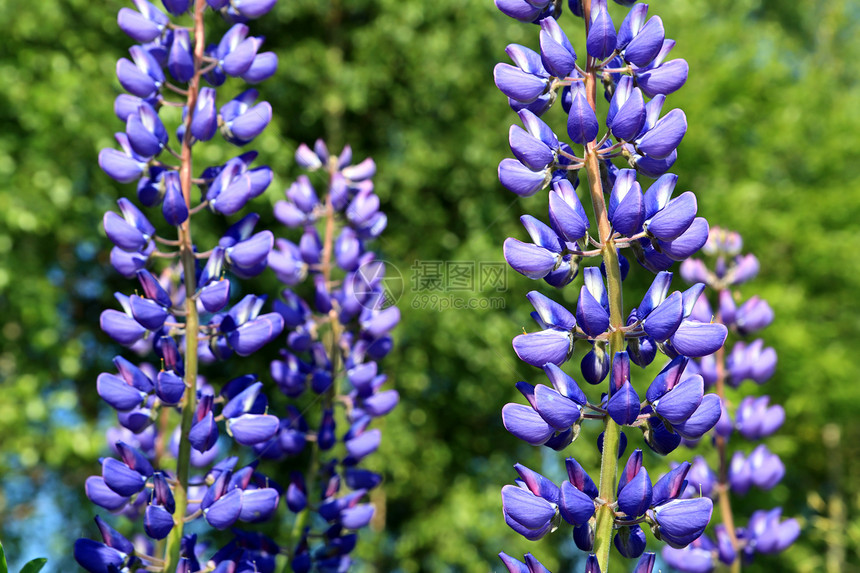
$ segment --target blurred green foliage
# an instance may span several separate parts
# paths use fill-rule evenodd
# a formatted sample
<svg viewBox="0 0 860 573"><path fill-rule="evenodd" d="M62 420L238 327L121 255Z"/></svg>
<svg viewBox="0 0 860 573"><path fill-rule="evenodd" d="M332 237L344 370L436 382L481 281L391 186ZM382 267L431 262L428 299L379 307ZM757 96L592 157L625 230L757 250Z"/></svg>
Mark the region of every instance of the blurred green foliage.
<svg viewBox="0 0 860 573"><path fill-rule="evenodd" d="M291 158L297 144L325 136L335 150L348 141L358 157L373 156L379 166L376 184L390 223L378 251L402 273L406 284L396 350L384 363L403 402L384 423L383 449L368 462L387 476L375 499L384 517L359 545L363 572L500 571L496 552L535 552L554 571L570 570L576 554L558 533L534 545L520 539L502 523L499 488L513 479L515 460L556 477L562 470L558 459L521 444L501 428L500 407L515 398L516 380L539 381L539 373L516 361L509 340L530 322L524 294L536 284L509 271L506 289L446 293L481 300L500 296L504 309L433 310L413 287L416 261L500 262L503 238L522 235L518 215L544 210L545 197L520 200L497 184L496 165L508 153L506 132L516 118L492 84L492 69L509 42L537 46L537 30L501 16L489 0L290 0L251 27L282 60L278 75L260 88L276 110L273 125L256 145L278 176L256 207L271 224L271 206L297 171ZM786 554L759 560L749 571L855 571L860 558L860 469L860 397L851 365L860 341L860 172L860 33L860 5L849 0L716 0L652 5L678 43L672 55L690 61L690 80L666 105L685 109L690 126L675 167L682 188L697 192L701 212L714 224L738 230L761 261L762 275L744 290L767 298L778 318L762 335L781 357L777 376L766 386L742 391L769 393L786 407L788 422L770 445L786 462L787 479L772 491L742 499L742 513L779 504L803 522L803 537ZM97 154L122 127L111 111L118 88L113 66L131 43L114 24L120 0L0 0L0 20L6 23L0 54L0 515L0 538L21 560L49 554L48 571L71 571L70 546L79 535L94 536L93 509L82 496L84 478L95 472L110 414L95 394L95 379L118 350L98 330L98 313L112 305L111 292L132 288L108 268L109 245L99 227L103 212L134 189L111 182L97 167ZM568 452L596 468L595 431L588 430ZM645 291L643 272L629 284L633 301ZM578 47L579 29L568 14L563 22ZM246 371L267 372L266 361L242 363ZM270 276L257 285L274 293ZM573 292L557 295L571 303Z"/></svg>

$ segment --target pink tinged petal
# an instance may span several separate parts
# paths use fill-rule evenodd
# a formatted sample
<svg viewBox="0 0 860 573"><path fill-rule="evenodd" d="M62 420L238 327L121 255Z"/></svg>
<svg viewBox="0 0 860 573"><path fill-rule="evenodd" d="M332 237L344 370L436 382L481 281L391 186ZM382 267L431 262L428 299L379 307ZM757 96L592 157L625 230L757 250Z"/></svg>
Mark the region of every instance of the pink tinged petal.
<svg viewBox="0 0 860 573"><path fill-rule="evenodd" d="M631 519L644 515L646 511L652 504L652 487L649 475L646 469L642 466L637 473L623 488L618 495L618 507Z"/></svg>
<svg viewBox="0 0 860 573"><path fill-rule="evenodd" d="M605 332L609 326L609 315L605 308L598 302L586 286L582 286L580 292L580 296L578 300L576 313L577 323L588 336L593 337L597 336Z"/></svg>
<svg viewBox="0 0 860 573"><path fill-rule="evenodd" d="M586 494L593 499L599 495L597 487L591 478L578 462L573 458L566 458L565 463L569 481L578 489Z"/></svg>
<svg viewBox="0 0 860 573"><path fill-rule="evenodd" d="M642 93L638 88L634 88L625 102L619 108L617 112L612 119L611 126L612 133L620 140L629 141L634 140L640 133L645 123L645 105Z"/></svg>
<svg viewBox="0 0 860 573"><path fill-rule="evenodd" d="M371 504L358 504L356 506L344 509L340 515L340 521L344 528L354 530L367 526L375 513L375 507Z"/></svg>
<svg viewBox="0 0 860 573"><path fill-rule="evenodd" d="M528 529L535 530L542 528L553 519L557 511L555 506L548 501L516 486L506 485L502 489L503 512L515 521Z"/></svg>
<svg viewBox="0 0 860 573"><path fill-rule="evenodd" d="M241 416L227 420L227 429L235 441L241 445L250 446L264 442L272 438L278 432L280 420L275 416L270 415L244 414Z"/></svg>
<svg viewBox="0 0 860 573"><path fill-rule="evenodd" d="M534 171L540 171L553 164L555 157L551 149L542 141L536 137L530 134L520 127L516 125L511 125L509 132L509 141L510 147L517 159L530 169Z"/></svg>
<svg viewBox="0 0 860 573"><path fill-rule="evenodd" d="M85 483L85 489L88 499L97 505L110 511L114 511L121 508L129 501L129 497L120 495L109 488L101 476L89 476Z"/></svg>
<svg viewBox="0 0 860 573"><path fill-rule="evenodd" d="M541 445L549 439L554 433L554 429L533 409L524 405L508 403L502 408L502 416L503 424L510 433L532 445Z"/></svg>
<svg viewBox="0 0 860 573"><path fill-rule="evenodd" d="M188 439L194 449L202 453L210 450L216 444L219 433L217 424L214 420L213 411L209 411L203 419L194 424L190 430Z"/></svg>
<svg viewBox="0 0 860 573"><path fill-rule="evenodd" d="M520 561L509 556L501 551L498 555L509 573L530 573L531 571L529 567L524 563L520 562ZM500 0L496 0L497 6Z"/></svg>
<svg viewBox="0 0 860 573"><path fill-rule="evenodd" d="M147 332L145 328L127 314L111 309L102 312L100 319L100 325L101 329L119 343L125 346L131 346L143 337Z"/></svg>
<svg viewBox="0 0 860 573"><path fill-rule="evenodd" d="M587 523L595 511L595 507L593 499L576 487L569 481L564 481L561 485L561 495L559 503L559 507L562 518L572 525L579 525Z"/></svg>
<svg viewBox="0 0 860 573"><path fill-rule="evenodd" d="M560 489L550 479L518 463L513 466L522 480L516 483L521 487L525 486L532 494L554 503L558 502L560 494Z"/></svg>
<svg viewBox="0 0 860 573"><path fill-rule="evenodd" d="M675 500L658 507L654 510L655 518L659 526L660 537L669 545L676 548L684 547L699 537L702 533L710 520L713 508L713 502L708 498L694 498L696 499Z"/></svg>
<svg viewBox="0 0 860 573"><path fill-rule="evenodd" d="M250 523L256 523L268 520L273 515L277 508L279 501L279 493L273 488L264 488L260 489L244 490L242 497L242 505L239 518L242 521Z"/></svg>
<svg viewBox="0 0 860 573"><path fill-rule="evenodd" d="M153 95L156 91L157 87L155 82L152 77L126 58L122 58L117 62L116 73L119 81L123 88L133 95L143 98L147 98Z"/></svg>
<svg viewBox="0 0 860 573"><path fill-rule="evenodd" d="M166 538L172 529L174 524L173 517L165 508L157 505L149 505L146 509L144 517L144 528L147 535L152 539L159 540Z"/></svg>
<svg viewBox="0 0 860 573"><path fill-rule="evenodd" d="M146 393L142 392L129 384L120 377L102 372L97 379L97 392L109 405L118 410L129 410L140 405L146 397Z"/></svg>
<svg viewBox="0 0 860 573"><path fill-rule="evenodd" d="M275 313L267 313L250 322L245 323L237 329L229 333L228 338L229 345L241 356L249 356L267 344L282 332L284 324L282 315Z"/></svg>
<svg viewBox="0 0 860 573"><path fill-rule="evenodd" d="M531 279L538 279L545 276L557 267L560 261L560 255L537 245L526 243L513 238L507 238L503 246L504 256L509 265L518 272Z"/></svg>
<svg viewBox="0 0 860 573"><path fill-rule="evenodd" d="M105 458L102 463L102 472L105 484L113 491L122 496L130 496L140 492L143 488L146 482L146 478L136 471L130 468L124 463L112 458Z"/></svg>
<svg viewBox="0 0 860 573"><path fill-rule="evenodd" d="M639 414L640 410L639 405L640 401L638 396L628 380L609 399L606 406L610 416L618 425L628 425L633 423Z"/></svg>
<svg viewBox="0 0 860 573"><path fill-rule="evenodd" d="M276 54L272 52L263 52L255 57L251 65L240 77L245 81L252 84L260 83L271 77L277 71L278 63L278 58Z"/></svg>
<svg viewBox="0 0 860 573"><path fill-rule="evenodd" d="M578 200L573 204L569 203L563 196L555 191L549 192L549 212L550 220L554 229L562 235L566 241L574 242L584 237L589 226L588 220L581 205Z"/></svg>
<svg viewBox="0 0 860 573"><path fill-rule="evenodd" d="M607 58L615 50L617 39L615 28L606 6L595 3L591 18L592 20L588 33L586 44L586 48L589 55L600 60Z"/></svg>
<svg viewBox="0 0 860 573"><path fill-rule="evenodd" d="M676 386L680 381L688 362L687 356L677 356L664 367L651 384L648 389L646 395L646 399L652 404L667 392Z"/></svg>
<svg viewBox="0 0 860 573"><path fill-rule="evenodd" d="M537 385L535 389L535 409L540 415L545 420L557 430L562 431L571 427L581 417L581 408L573 401L563 396L555 390L543 385Z"/></svg>
<svg viewBox="0 0 860 573"><path fill-rule="evenodd" d="M693 440L699 438L715 426L721 415L721 399L715 394L709 394L704 397L694 413L685 421L681 423L673 425L675 431L684 438Z"/></svg>
<svg viewBox="0 0 860 573"><path fill-rule="evenodd" d="M238 519L242 509L243 490L235 488L209 506L204 512L204 516L207 522L213 527L220 530L225 529L235 523Z"/></svg>
<svg viewBox="0 0 860 573"><path fill-rule="evenodd" d="M529 364L538 367L542 367L548 363L559 365L567 361L573 350L574 341L570 332L557 329L548 329L542 331L519 335L513 339L513 348L520 359Z"/></svg>
<svg viewBox="0 0 860 573"><path fill-rule="evenodd" d="M668 157L679 145L687 130L687 124L686 117L683 111L679 109L674 109L656 123L636 144L639 151L653 158L660 159Z"/></svg>
<svg viewBox="0 0 860 573"><path fill-rule="evenodd" d="M662 47L665 36L665 30L660 16L654 16L644 25L626 47L623 56L625 60L639 67L647 66L657 55Z"/></svg>
<svg viewBox="0 0 860 573"><path fill-rule="evenodd" d="M671 339L672 345L678 353L684 356L696 358L712 354L722 347L727 335L727 330L724 325L717 323L702 323L684 320Z"/></svg>
<svg viewBox="0 0 860 573"><path fill-rule="evenodd" d="M658 342L662 342L674 334L682 322L683 316L683 305L682 294L677 290L655 309L649 313L643 322L643 327L646 333Z"/></svg>
<svg viewBox="0 0 860 573"><path fill-rule="evenodd" d="M647 96L652 98L658 95L668 95L679 89L686 82L688 75L689 67L686 61L682 59L675 59L651 69L647 69L636 74L637 84Z"/></svg>
<svg viewBox="0 0 860 573"><path fill-rule="evenodd" d="M519 161L511 158L506 158L500 162L498 170L498 177L503 186L520 196L526 197L531 196L548 185L553 174L548 170L536 171L530 170Z"/></svg>
<svg viewBox="0 0 860 573"><path fill-rule="evenodd" d="M395 390L388 390L376 394L364 400L363 408L370 416L377 417L383 416L390 412L399 402L399 393Z"/></svg>
<svg viewBox="0 0 860 573"><path fill-rule="evenodd" d="M504 14L517 20L528 23L533 22L544 8L536 7L524 0L494 0L496 7Z"/></svg>
<svg viewBox="0 0 860 573"><path fill-rule="evenodd" d="M660 478L653 488L653 496L652 503L655 505L660 505L671 499L678 497L683 491L687 484L686 478L691 466L690 462L685 461Z"/></svg>
<svg viewBox="0 0 860 573"><path fill-rule="evenodd" d="M599 126L595 113L582 90L576 90L571 103L567 126L568 133L573 142L583 145L594 140L598 134Z"/></svg>
<svg viewBox="0 0 860 573"><path fill-rule="evenodd" d="M704 382L702 377L697 375L687 377L653 404L657 413L672 424L680 424L686 421L697 409L701 403L704 395Z"/></svg>
<svg viewBox="0 0 860 573"><path fill-rule="evenodd" d="M540 320L538 322L546 328L550 326L560 328L564 330L573 330L576 326L576 321L574 315L561 305L537 291L532 291L527 294L527 297L537 313Z"/></svg>
<svg viewBox="0 0 860 573"><path fill-rule="evenodd" d="M548 89L548 82L547 78L539 77L521 69L504 63L498 63L494 69L494 80L497 87L507 96L517 101L525 103L529 103L535 100Z"/></svg>

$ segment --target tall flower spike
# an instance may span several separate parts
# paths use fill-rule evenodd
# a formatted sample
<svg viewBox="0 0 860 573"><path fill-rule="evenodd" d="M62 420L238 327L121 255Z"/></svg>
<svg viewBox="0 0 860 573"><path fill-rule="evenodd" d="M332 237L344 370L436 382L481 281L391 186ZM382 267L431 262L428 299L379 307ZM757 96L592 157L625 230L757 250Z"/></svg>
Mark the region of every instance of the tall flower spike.
<svg viewBox="0 0 860 573"><path fill-rule="evenodd" d="M723 401L715 394L705 394L707 370L684 371L690 357L706 357L720 351L728 328L695 311L704 285L669 293L670 267L694 253L708 241L709 225L698 213L698 203L692 191L672 196L678 177L669 173L688 125L683 109L664 110L666 96L686 81L687 65L683 60L667 60L675 41L666 38L662 18L648 15L648 6L625 0L616 2L632 9L617 30L605 0L569 3L571 11L584 19L583 51L562 28L559 5L496 0L500 11L521 21L538 22L538 51L513 43L505 49L515 65L498 64L493 79L524 124L510 128L509 141L515 158L503 159L498 168L501 184L524 198L548 188L549 226L531 215L520 217L532 240L506 239L503 251L509 266L527 277L561 288L574 281L582 267L583 280L575 308L568 308L534 291L528 295L540 330L515 335L512 345L517 356L528 365L543 368L554 387L520 380L516 386L527 402L506 404L501 411L506 430L528 443L561 451L579 436L581 426L595 420L604 427L597 441L601 456L599 488L572 459L567 460L571 481L561 484L559 500L526 487L504 486L503 495L507 525L530 540L570 525L577 546L590 554L587 569L609 571L609 548L613 543L626 558L638 558L645 550L645 535L639 523L646 522L673 547L685 546L699 537L711 516L711 499L679 500L688 465L653 486L637 449L616 489L614 477L628 438L621 427L638 427L652 450L665 455L686 441L700 439L723 415ZM641 266L657 275L641 303L624 317L622 285L630 266L619 249L629 249ZM592 401L563 369L579 339L592 346L580 363L583 379L597 386L609 380L599 400ZM668 358L641 402L630 363L644 367L657 360L660 351ZM547 115L558 99L565 115L567 143L549 129ZM766 307L750 302L744 325L751 330L769 321ZM762 451L754 458L764 483L778 473L776 463ZM533 565L500 554L509 571L532 571ZM598 117L597 85L603 85L609 105L607 117ZM749 363L738 354L736 376L752 375ZM650 572L655 556L645 554L636 569ZM640 174L658 180L643 185ZM582 197L590 199L591 209L582 208Z"/></svg>

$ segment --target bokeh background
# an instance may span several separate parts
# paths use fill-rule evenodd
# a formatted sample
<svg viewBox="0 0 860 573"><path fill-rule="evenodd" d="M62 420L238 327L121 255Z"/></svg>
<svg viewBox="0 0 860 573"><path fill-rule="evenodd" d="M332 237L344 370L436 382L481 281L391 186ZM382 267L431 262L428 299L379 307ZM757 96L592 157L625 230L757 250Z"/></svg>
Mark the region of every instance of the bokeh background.
<svg viewBox="0 0 860 573"><path fill-rule="evenodd" d="M557 476L560 460L518 442L501 427L500 408L515 397L516 380L538 381L538 372L517 361L509 340L531 322L524 294L536 284L509 270L505 287L434 293L416 289L424 263L439 261L500 263L503 239L523 235L518 216L544 210L540 198L520 200L497 184L496 165L507 155L507 128L516 119L492 81L492 69L509 42L537 46L537 30L500 15L489 0L286 0L251 28L282 61L277 75L260 87L276 118L256 146L277 179L254 207L271 223L271 207L297 172L292 157L297 145L324 136L335 150L350 142L358 158L373 156L378 165L376 185L390 224L377 250L403 275L402 322L396 331L396 350L384 362L403 402L384 422L383 446L368 464L386 475L385 491L375 497L383 518L362 535L359 572L500 571L496 552L536 552L553 571L572 571L576 552L560 532L534 545L520 539L502 523L499 488L513 479L514 461ZM666 103L685 110L690 125L674 169L682 187L698 193L700 212L714 224L737 230L762 263L760 278L744 287L745 295L760 293L773 307L777 319L762 335L780 354L777 375L763 388L743 386L744 393L768 392L787 409L787 423L768 446L783 457L788 475L778 487L739 500L740 514L777 505L802 521L803 537L785 554L761 559L749 571L858 572L860 533L860 396L855 361L860 353L860 3L846 0L714 0L707 2L653 2L676 46L672 56L689 60L690 81ZM49 556L48 571L75 571L70 549L75 538L96 533L82 484L105 449L103 434L113 417L95 393L95 379L119 350L98 329L99 312L113 304L112 292L132 288L108 266L109 244L100 227L102 213L134 189L114 183L98 169L97 154L122 127L111 108L119 87L113 68L132 42L115 27L120 0L0 0L0 359L0 534L14 571L32 557ZM478 301L474 310L434 309L433 294ZM588 432L568 451L588 463L597 459L593 433ZM267 356L243 364L244 370L268 373ZM580 29L568 14L562 22L578 47ZM629 285L634 300L646 289L641 280ZM257 288L277 292L268 274Z"/></svg>

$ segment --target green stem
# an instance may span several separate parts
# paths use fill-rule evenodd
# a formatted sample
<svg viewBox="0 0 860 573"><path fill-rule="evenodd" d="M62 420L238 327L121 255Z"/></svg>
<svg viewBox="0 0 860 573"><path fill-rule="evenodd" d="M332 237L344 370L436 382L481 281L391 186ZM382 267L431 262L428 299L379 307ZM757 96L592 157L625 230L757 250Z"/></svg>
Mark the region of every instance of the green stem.
<svg viewBox="0 0 860 573"><path fill-rule="evenodd" d="M615 353L624 350L624 335L620 329L624 324L620 269L617 248L611 238L611 226L608 219L598 159L592 143L587 148L585 168L588 178L589 190L597 222L603 260L606 271L609 303L610 307L610 355L614 361ZM615 501L615 495L618 460L617 454L620 440L621 428L607 415L605 423L599 487L599 497L602 504L597 510L594 549L601 571L605 573L609 572L609 557L614 526L614 512L611 506Z"/></svg>
<svg viewBox="0 0 860 573"><path fill-rule="evenodd" d="M185 393L182 404L182 414L176 472L174 526L167 539L163 571L173 571L180 558L181 542L188 503L187 491L189 478L191 447L188 439L196 409L198 365L198 339L199 319L195 296L196 290L196 265L189 219L179 227L180 255L184 274L186 298L185 303L186 320L185 333ZM195 74L189 82L186 104L187 108L186 128L181 150L180 181L186 204L191 209L192 172L191 125L198 95L205 47L205 37L203 15L206 5L206 0L196 0L194 11L195 61Z"/></svg>

